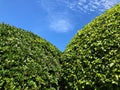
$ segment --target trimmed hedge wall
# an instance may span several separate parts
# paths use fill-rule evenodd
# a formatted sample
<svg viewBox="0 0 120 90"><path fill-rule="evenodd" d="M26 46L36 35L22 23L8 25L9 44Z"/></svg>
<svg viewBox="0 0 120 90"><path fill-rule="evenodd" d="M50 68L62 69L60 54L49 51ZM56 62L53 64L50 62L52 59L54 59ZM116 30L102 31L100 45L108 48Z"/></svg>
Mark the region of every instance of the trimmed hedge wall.
<svg viewBox="0 0 120 90"><path fill-rule="evenodd" d="M30 32L22 30L22 29L14 27L15 26L10 26L4 23L0 24L0 90L103 90L120 90L120 4L119 4L108 10L103 14L96 18L90 23L87 25L75 35L75 37L71 40L66 49L62 54L55 46L54 46L47 41Z"/></svg>
<svg viewBox="0 0 120 90"><path fill-rule="evenodd" d="M62 69L61 90L103 90L101 89L108 90L120 90L120 4L119 4L108 10L103 14L94 19L92 22L85 26L82 30L78 31L78 32L75 36L70 42L63 54L62 57L61 63L62 65Z"/></svg>
<svg viewBox="0 0 120 90"><path fill-rule="evenodd" d="M3 23L1 24L0 25L0 90L58 90L59 88L58 84L60 69L59 59L60 55L61 52L54 46L45 40L35 35L30 32L25 31L19 28L20 29L8 25Z"/></svg>

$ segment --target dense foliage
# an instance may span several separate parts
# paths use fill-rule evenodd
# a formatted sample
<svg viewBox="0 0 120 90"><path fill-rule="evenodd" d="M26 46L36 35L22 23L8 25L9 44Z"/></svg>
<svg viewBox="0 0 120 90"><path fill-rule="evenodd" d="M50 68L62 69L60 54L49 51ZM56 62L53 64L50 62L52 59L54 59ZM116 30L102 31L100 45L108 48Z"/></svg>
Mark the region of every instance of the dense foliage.
<svg viewBox="0 0 120 90"><path fill-rule="evenodd" d="M62 74L61 85L62 90L103 90L101 89L108 90L120 90L120 4L119 4L108 10L103 14L94 19L92 22L85 26L82 30L78 31L78 32L75 36L71 41L67 47L63 55L62 56L62 62L61 60L62 66Z"/></svg>
<svg viewBox="0 0 120 90"><path fill-rule="evenodd" d="M58 84L60 70L59 59L60 55L60 51L54 46L45 40L35 35L30 32L22 30L12 26L2 23L1 25L0 23L0 90L57 90L59 89Z"/></svg>
<svg viewBox="0 0 120 90"><path fill-rule="evenodd" d="M101 89L108 90L120 90L120 4L119 4L114 7L109 10L108 10L103 14L95 19L76 34L74 38L71 40L66 49L61 56L61 52L54 46L47 41L30 32L22 30L22 29L14 27L15 26L10 26L4 23L0 24L0 90L60 90L103 90ZM59 63L60 60L60 65ZM62 70L61 68L62 65Z"/></svg>

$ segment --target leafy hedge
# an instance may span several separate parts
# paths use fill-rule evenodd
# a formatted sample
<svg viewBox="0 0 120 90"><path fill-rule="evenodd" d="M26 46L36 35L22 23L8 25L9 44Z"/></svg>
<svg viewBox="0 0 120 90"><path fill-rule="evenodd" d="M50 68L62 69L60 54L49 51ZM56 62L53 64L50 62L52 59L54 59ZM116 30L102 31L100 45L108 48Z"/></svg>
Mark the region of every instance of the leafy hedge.
<svg viewBox="0 0 120 90"><path fill-rule="evenodd" d="M82 30L78 31L78 32L75 36L71 41L67 47L63 55L62 56L62 62L61 60L62 65L62 69L61 90L103 90L101 89L108 90L120 90L120 4L119 4L108 10L103 14L94 19L92 22L85 26Z"/></svg>
<svg viewBox="0 0 120 90"><path fill-rule="evenodd" d="M59 88L58 84L60 69L59 60L60 54L61 52L54 46L45 40L29 32L23 30L19 28L20 29L8 25L3 23L1 24L0 25L0 90L58 90Z"/></svg>
<svg viewBox="0 0 120 90"><path fill-rule="evenodd" d="M74 38L71 40L63 54L61 56L61 52L54 46L45 40L32 33L13 26L10 26L4 23L0 24L0 90L102 90L100 89L109 90L120 90L120 4L119 4L107 11L103 14L95 19L76 34ZM59 63L60 60L60 65ZM61 68L62 65L62 70Z"/></svg>

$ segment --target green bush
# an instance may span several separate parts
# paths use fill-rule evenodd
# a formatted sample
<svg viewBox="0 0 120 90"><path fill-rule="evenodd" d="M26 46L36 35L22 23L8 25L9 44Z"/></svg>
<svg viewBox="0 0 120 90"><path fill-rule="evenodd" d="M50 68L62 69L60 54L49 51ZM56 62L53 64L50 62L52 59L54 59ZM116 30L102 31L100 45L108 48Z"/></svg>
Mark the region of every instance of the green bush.
<svg viewBox="0 0 120 90"><path fill-rule="evenodd" d="M78 32L75 36L70 42L63 54L62 57L61 63L62 65L62 73L61 86L62 90L103 90L101 89L108 90L120 90L120 4L119 4L108 10L103 14L94 19L92 22L85 26L82 30L78 31Z"/></svg>
<svg viewBox="0 0 120 90"><path fill-rule="evenodd" d="M60 69L59 60L60 54L61 52L54 46L45 40L35 35L30 32L22 30L22 29L7 25L7 24L2 23L1 25L0 23L0 90L58 90L59 88L58 84Z"/></svg>

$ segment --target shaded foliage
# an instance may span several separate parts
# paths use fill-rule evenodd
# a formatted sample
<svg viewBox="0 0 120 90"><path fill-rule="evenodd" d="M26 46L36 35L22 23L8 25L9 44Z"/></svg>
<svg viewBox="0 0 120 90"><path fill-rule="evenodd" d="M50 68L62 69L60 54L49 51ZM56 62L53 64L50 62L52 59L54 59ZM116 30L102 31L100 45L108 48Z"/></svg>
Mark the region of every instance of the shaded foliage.
<svg viewBox="0 0 120 90"><path fill-rule="evenodd" d="M6 24L2 23L1 25L0 23L0 90L55 90L59 89L58 83L60 70L59 60L60 54L61 52L54 46L45 40L41 38L36 35L32 34L31 32L25 31L19 28L13 27L15 26L10 26Z"/></svg>
<svg viewBox="0 0 120 90"><path fill-rule="evenodd" d="M119 90L120 88L120 4L119 4L108 10L103 14L94 19L92 22L85 26L82 30L78 31L78 32L75 36L70 42L67 47L62 56L61 62L62 66L62 72L61 77L62 75L61 84L61 90L97 90L95 89L100 90L104 89L105 90Z"/></svg>

